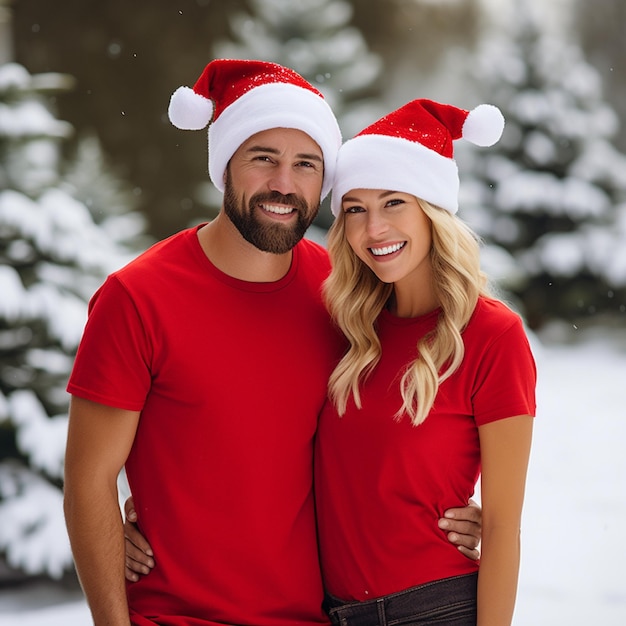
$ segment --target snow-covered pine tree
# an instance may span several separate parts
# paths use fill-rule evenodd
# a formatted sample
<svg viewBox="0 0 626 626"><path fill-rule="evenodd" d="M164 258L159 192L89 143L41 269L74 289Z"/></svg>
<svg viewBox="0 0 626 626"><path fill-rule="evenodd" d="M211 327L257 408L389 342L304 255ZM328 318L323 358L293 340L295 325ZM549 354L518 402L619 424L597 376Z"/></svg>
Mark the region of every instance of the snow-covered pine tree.
<svg viewBox="0 0 626 626"><path fill-rule="evenodd" d="M28 575L47 575L58 579L73 566L62 511L62 475L66 433L68 400L65 387L86 318L87 301L106 275L127 261L131 254L95 223L87 207L70 195L61 175L61 146L74 130L69 123L56 119L50 109L50 95L68 89L68 77L58 74L31 75L22 65L10 63L0 67L0 561Z"/></svg>
<svg viewBox="0 0 626 626"><path fill-rule="evenodd" d="M61 185L70 195L88 208L93 219L113 240L138 251L146 249L154 241L146 235L147 223L145 215L136 210L138 197L126 180L113 171L108 163L99 138L94 134L86 134L78 139L75 153L65 168Z"/></svg>
<svg viewBox="0 0 626 626"><path fill-rule="evenodd" d="M518 3L519 15L507 22L509 30L500 29L485 41L474 64L482 91L502 110L507 122L502 141L486 151L472 151L471 166L477 179L464 187L464 215L488 244L485 256L497 276L497 265L512 269L508 288L520 299L528 321L535 329L553 317L571 321L600 312L626 314L626 157L615 149L611 141L618 129L618 116L603 99L601 78L595 69L585 61L580 47L574 41L543 32L524 9L524 3Z"/></svg>

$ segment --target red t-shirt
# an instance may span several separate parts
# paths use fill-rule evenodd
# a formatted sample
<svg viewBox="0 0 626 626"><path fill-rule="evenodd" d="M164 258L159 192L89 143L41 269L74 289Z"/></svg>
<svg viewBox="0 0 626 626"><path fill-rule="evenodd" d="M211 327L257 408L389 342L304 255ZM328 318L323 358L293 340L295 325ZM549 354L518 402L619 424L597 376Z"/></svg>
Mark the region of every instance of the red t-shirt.
<svg viewBox="0 0 626 626"><path fill-rule="evenodd" d="M195 228L160 242L123 269L111 276L92 299L88 321L68 388L70 393L110 406L142 412L135 441L126 468L142 531L154 549L156 565L152 573L127 587L133 623L172 625L246 624L261 626L328 623L321 608L322 588L316 539L312 482L313 441L330 374L343 346L332 327L320 296L320 287L330 268L325 250L306 239L294 249L292 265L286 277L271 283L249 283L227 276L211 264L199 245Z"/></svg>
<svg viewBox="0 0 626 626"><path fill-rule="evenodd" d="M407 364L415 359L417 340L434 327L439 311L414 319L398 319L385 310L378 319L382 359L362 388L362 410L358 410L350 399L346 414L340 418L329 402L321 414L316 451L316 496L322 569L326 590L340 599L361 601L404 590L423 583L476 571L479 564L462 555L436 524L447 508L465 505L473 493L480 469L479 425L516 415L535 414L535 365L520 318L499 302L481 298L463 336L466 356L456 374L442 383L433 409L423 423L415 428L406 416L398 422L393 417L402 405L399 380Z"/></svg>

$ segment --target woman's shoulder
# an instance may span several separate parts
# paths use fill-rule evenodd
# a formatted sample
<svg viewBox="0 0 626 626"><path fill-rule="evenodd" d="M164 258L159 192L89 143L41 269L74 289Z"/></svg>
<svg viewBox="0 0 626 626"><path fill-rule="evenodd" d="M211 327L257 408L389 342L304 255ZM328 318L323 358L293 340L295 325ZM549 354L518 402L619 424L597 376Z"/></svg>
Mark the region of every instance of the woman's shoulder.
<svg viewBox="0 0 626 626"><path fill-rule="evenodd" d="M493 334L499 334L512 327L518 327L523 328L523 321L521 315L503 301L495 298L481 296L478 300L473 314L467 329L482 332L488 330Z"/></svg>

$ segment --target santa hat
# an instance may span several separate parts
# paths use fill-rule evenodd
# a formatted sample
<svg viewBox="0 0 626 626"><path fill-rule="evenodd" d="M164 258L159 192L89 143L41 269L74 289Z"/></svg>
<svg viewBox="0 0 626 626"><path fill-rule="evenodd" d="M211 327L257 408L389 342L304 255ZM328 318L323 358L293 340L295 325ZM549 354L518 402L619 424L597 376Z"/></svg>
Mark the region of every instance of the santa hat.
<svg viewBox="0 0 626 626"><path fill-rule="evenodd" d="M483 104L470 111L424 99L419 99L410 102L366 128L342 146L339 152L331 203L332 212L337 217L343 195L351 189L382 189L408 193L453 213L457 212L459 184L458 169L453 157L453 140L463 138L479 146L490 146L498 141L504 129L504 119L499 109L491 105Z"/></svg>
<svg viewBox="0 0 626 626"><path fill-rule="evenodd" d="M277 64L252 60L216 59L207 65L192 89L188 87L180 87L172 95L168 111L169 118L173 125L184 130L199 130L209 125L209 172L212 182L220 191L224 192L224 175L228 162L239 146L255 133L274 128L298 129L309 135L321 148L324 160L324 180L322 188L322 198L326 196L332 183L337 152L341 144L341 135L336 118L320 92L294 71Z"/></svg>

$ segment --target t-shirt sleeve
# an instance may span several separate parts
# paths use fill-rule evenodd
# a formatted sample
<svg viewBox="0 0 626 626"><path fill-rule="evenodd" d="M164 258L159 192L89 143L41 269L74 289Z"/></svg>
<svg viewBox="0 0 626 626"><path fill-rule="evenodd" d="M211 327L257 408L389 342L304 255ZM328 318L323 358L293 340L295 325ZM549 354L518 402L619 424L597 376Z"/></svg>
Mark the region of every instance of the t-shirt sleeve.
<svg viewBox="0 0 626 626"><path fill-rule="evenodd" d="M497 337L486 349L477 370L474 392L472 398L475 420L479 426L494 421L520 415L535 415L536 407L536 399L535 395L537 372L535 363L527 337L520 318L516 318L512 324Z"/></svg>
<svg viewBox="0 0 626 626"><path fill-rule="evenodd" d="M142 409L150 387L151 377L151 353L150 344L135 303L117 277L113 274L94 295L89 304L88 320L79 346L67 389L69 393L92 401L126 410L137 411Z"/></svg>

